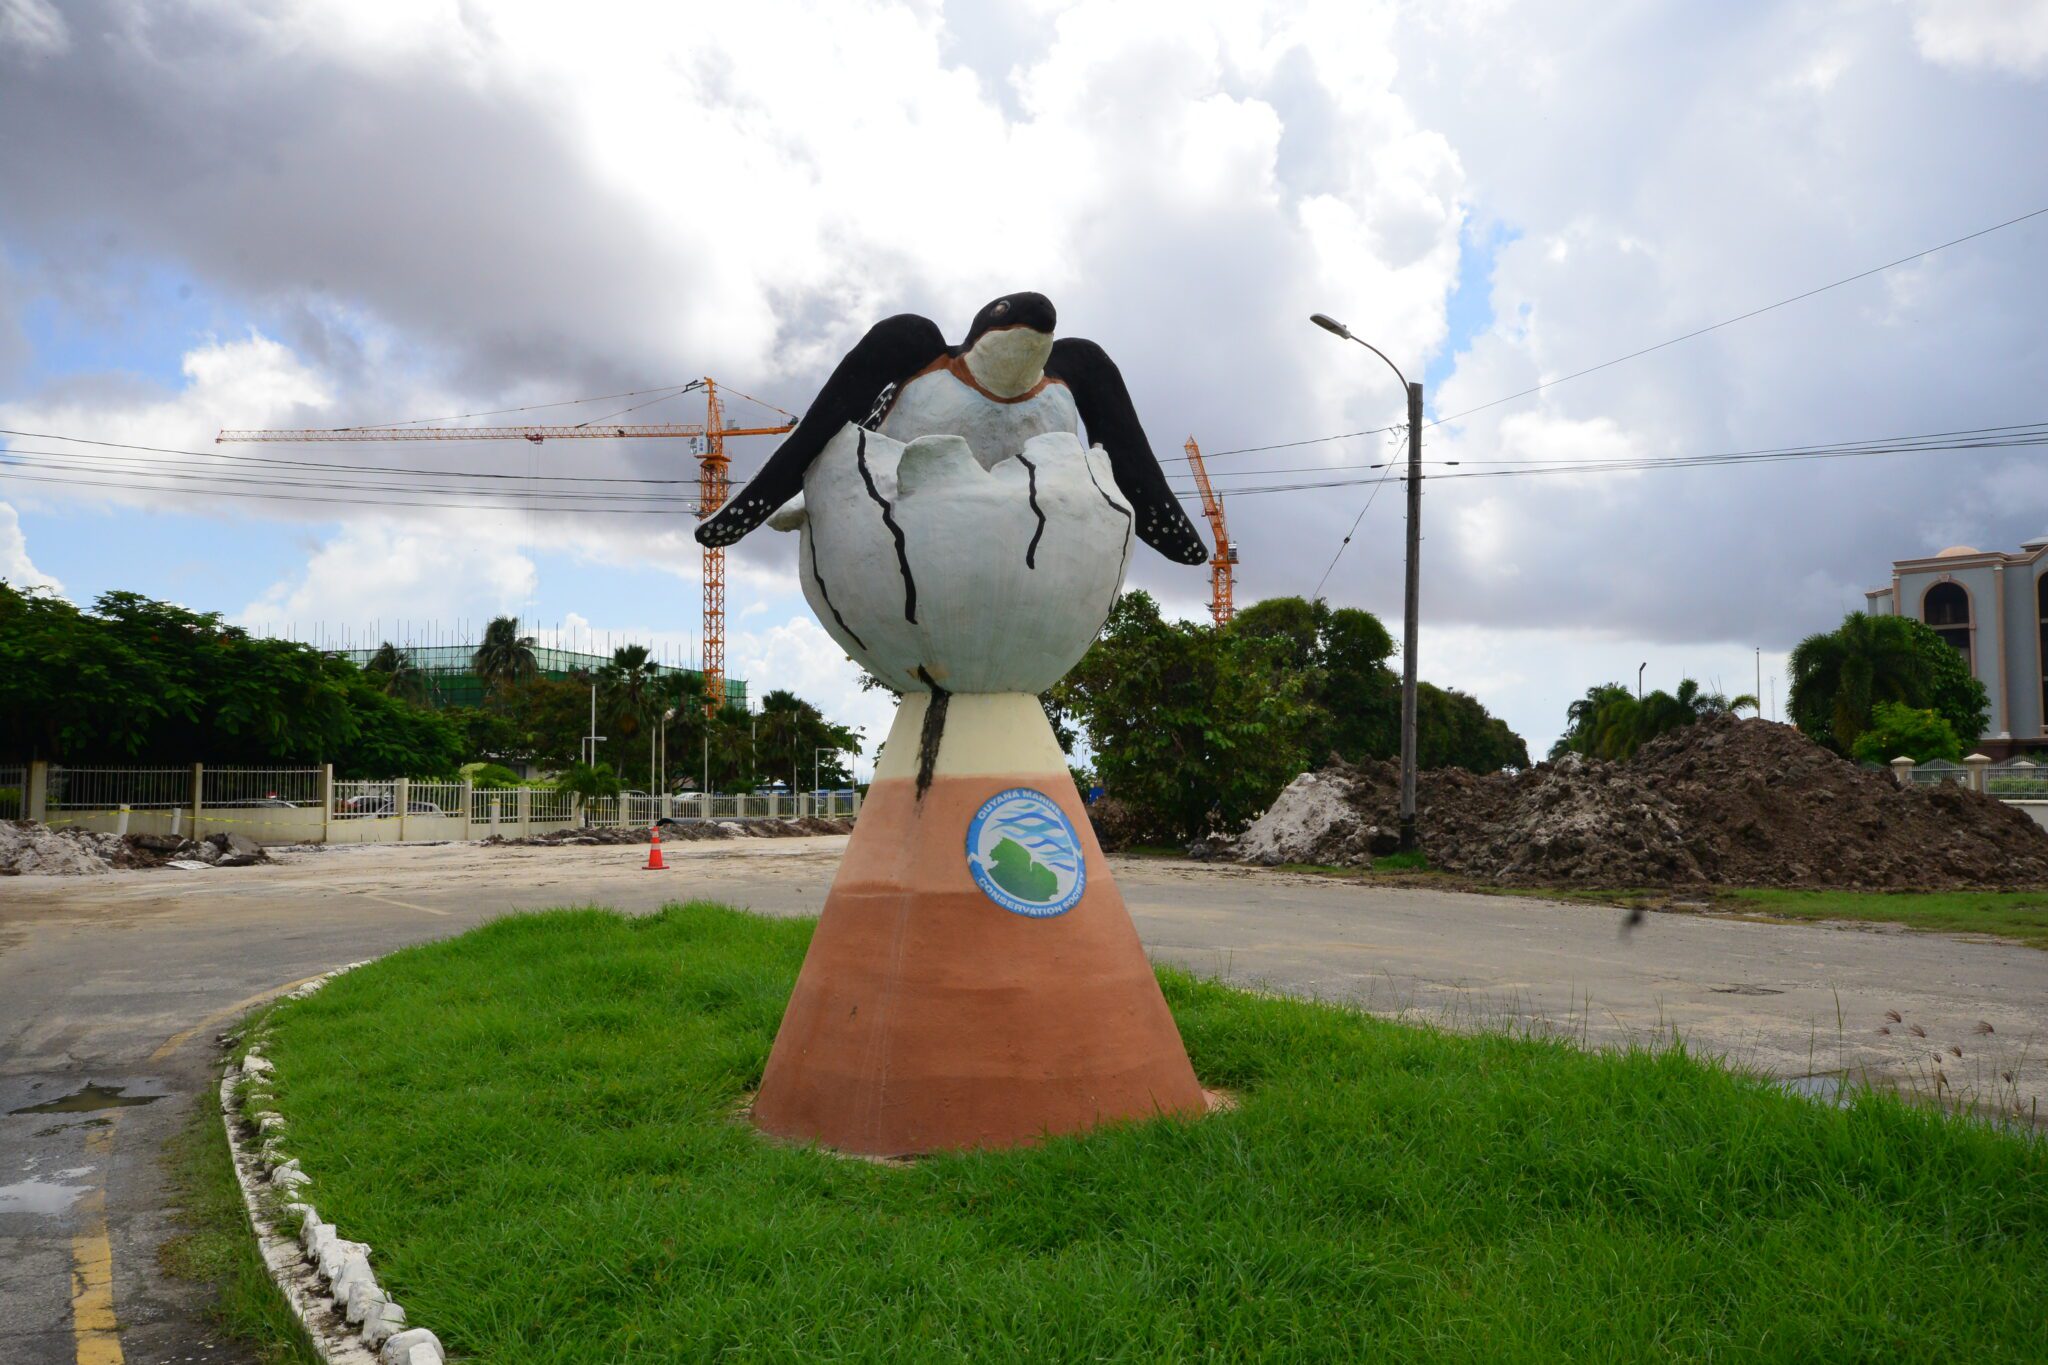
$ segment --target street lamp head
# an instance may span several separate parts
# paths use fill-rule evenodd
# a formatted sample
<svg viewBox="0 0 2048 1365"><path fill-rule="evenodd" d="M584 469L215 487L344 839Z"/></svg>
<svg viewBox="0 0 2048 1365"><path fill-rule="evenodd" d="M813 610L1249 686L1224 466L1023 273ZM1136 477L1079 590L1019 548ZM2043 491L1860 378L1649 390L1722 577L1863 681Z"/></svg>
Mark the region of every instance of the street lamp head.
<svg viewBox="0 0 2048 1365"><path fill-rule="evenodd" d="M1349 330L1345 325L1322 313L1313 313L1310 320L1317 325L1344 339L1353 339Z"/></svg>

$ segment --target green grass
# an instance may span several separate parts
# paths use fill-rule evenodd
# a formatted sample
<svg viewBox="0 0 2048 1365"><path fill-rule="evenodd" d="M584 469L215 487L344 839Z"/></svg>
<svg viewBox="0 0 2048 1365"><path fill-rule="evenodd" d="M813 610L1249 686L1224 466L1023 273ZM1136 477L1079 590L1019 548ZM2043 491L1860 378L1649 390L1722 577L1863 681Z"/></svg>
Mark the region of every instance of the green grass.
<svg viewBox="0 0 2048 1365"><path fill-rule="evenodd" d="M1733 889L1715 892L1716 907L1796 920L1836 919L1899 923L1920 930L1993 934L2015 939L2040 947L2048 947L2048 892L1875 892Z"/></svg>
<svg viewBox="0 0 2048 1365"><path fill-rule="evenodd" d="M179 1211L179 1230L160 1244L158 1264L170 1277L203 1282L211 1292L210 1316L223 1331L248 1346L265 1365L318 1365L319 1359L267 1271L251 1232L228 1152L217 1105L209 1092L195 1101L191 1117L166 1145L165 1158L174 1203Z"/></svg>
<svg viewBox="0 0 2048 1365"><path fill-rule="evenodd" d="M499 1363L824 1358L893 1360L1274 1359L2039 1359L2048 1282L2048 1145L1870 1095L1843 1109L1811 1103L1671 1050L1595 1056L1552 1041L1446 1034L1313 1004L1248 995L1168 971L1160 975L1202 1079L1238 1092L1240 1107L1202 1120L1129 1125L1013 1153L944 1156L893 1169L764 1141L731 1115L760 1072L812 927L695 904L641 920L581 910L509 918L350 973L275 1016L276 1093L322 1214L375 1247L379 1278L460 1356Z"/></svg>

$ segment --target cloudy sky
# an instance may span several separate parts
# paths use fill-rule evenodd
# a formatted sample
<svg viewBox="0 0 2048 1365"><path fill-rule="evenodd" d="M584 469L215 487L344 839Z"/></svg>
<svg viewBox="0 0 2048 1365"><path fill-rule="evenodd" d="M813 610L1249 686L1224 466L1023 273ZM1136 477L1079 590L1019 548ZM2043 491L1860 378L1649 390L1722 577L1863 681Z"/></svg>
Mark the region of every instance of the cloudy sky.
<svg viewBox="0 0 2048 1365"><path fill-rule="evenodd" d="M701 376L799 412L832 362L878 316L914 309L957 337L982 301L1021 288L1052 295L1065 333L1096 338L1121 362L1156 449L1264 447L1398 423L1402 395L1379 361L1307 325L1310 311L1335 314L1429 385L1427 456L1441 475L1614 457L1692 455L2048 419L2048 216L2016 225L1820 296L1500 405L1479 405L2048 205L2048 0L1797 3L1151 3L611 5L345 0L0 0L0 428L205 453L217 428L392 422L644 389ZM603 643L650 639L685 661L697 650L699 562L687 515L564 512L555 489L677 494L669 486L565 481L691 477L681 442L233 447L241 463L0 435L0 577L51 584L77 602L124 587L299 635L448 637L504 611ZM1745 692L1805 633L1830 626L1901 558L1960 542L2005 549L2048 528L2048 475L2023 449L1593 475L1442 479L1425 490L1423 675L1473 692L1540 749L1574 695L1647 664L1652 687L1690 676ZM1364 479L1393 448L1384 434L1217 458L1241 563L1238 600L1313 591L1371 495L1325 595L1400 620L1400 484L1237 496L1229 488ZM733 554L729 669L759 688L790 685L880 739L888 711L813 622L794 581L792 541L763 532ZM462 507L403 507L417 474L313 471L284 459L502 475ZM1208 577L1141 550L1131 578L1189 617L1204 613ZM694 396L625 419L699 419ZM642 400L529 413L572 421ZM771 449L757 439L734 447L741 477Z"/></svg>

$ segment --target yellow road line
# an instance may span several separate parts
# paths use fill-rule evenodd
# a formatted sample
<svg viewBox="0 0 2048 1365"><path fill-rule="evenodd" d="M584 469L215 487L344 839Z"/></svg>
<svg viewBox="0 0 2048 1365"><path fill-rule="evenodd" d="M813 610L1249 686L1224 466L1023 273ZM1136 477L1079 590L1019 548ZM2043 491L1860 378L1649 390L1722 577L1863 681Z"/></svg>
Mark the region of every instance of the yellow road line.
<svg viewBox="0 0 2048 1365"><path fill-rule="evenodd" d="M148 1059L152 1063L161 1061L202 1031L228 1020L256 1005L317 979L317 974L291 981L255 994L208 1015L192 1027L173 1035L154 1051Z"/></svg>
<svg viewBox="0 0 2048 1365"><path fill-rule="evenodd" d="M84 1198L77 1208L88 1216L88 1224L72 1237L72 1317L77 1365L124 1365L125 1358L120 1342L114 1307L111 1245L108 1237L105 1213L106 1158L111 1154L115 1120L111 1116L106 1126L90 1131L85 1144L88 1154L101 1160L100 1186Z"/></svg>

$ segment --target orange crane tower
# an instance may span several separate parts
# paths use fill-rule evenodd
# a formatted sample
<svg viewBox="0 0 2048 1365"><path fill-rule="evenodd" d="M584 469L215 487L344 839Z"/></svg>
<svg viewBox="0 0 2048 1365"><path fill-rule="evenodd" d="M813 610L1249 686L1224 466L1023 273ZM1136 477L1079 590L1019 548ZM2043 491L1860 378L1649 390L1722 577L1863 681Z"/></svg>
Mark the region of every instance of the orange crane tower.
<svg viewBox="0 0 2048 1365"><path fill-rule="evenodd" d="M784 434L795 429L795 418L778 425L726 427L715 381L707 378L700 381L706 395L706 420L701 424L621 424L598 422L575 425L533 425L486 427L450 427L422 426L303 429L221 430L215 442L330 443L389 442L425 440L489 440L522 439L539 445L548 440L670 438L701 439L699 519L712 515L724 504L728 491L729 462L723 445L726 438ZM723 705L725 686L725 589L723 548L708 547L703 550L703 670L707 714L714 714Z"/></svg>
<svg viewBox="0 0 2048 1365"><path fill-rule="evenodd" d="M1196 440L1190 435L1184 448L1191 467L1205 514L1210 524L1215 542L1215 550L1211 557L1212 593L1210 608L1215 625L1227 625L1234 615L1234 568L1238 561L1238 555L1228 536L1222 504L1210 482Z"/></svg>

